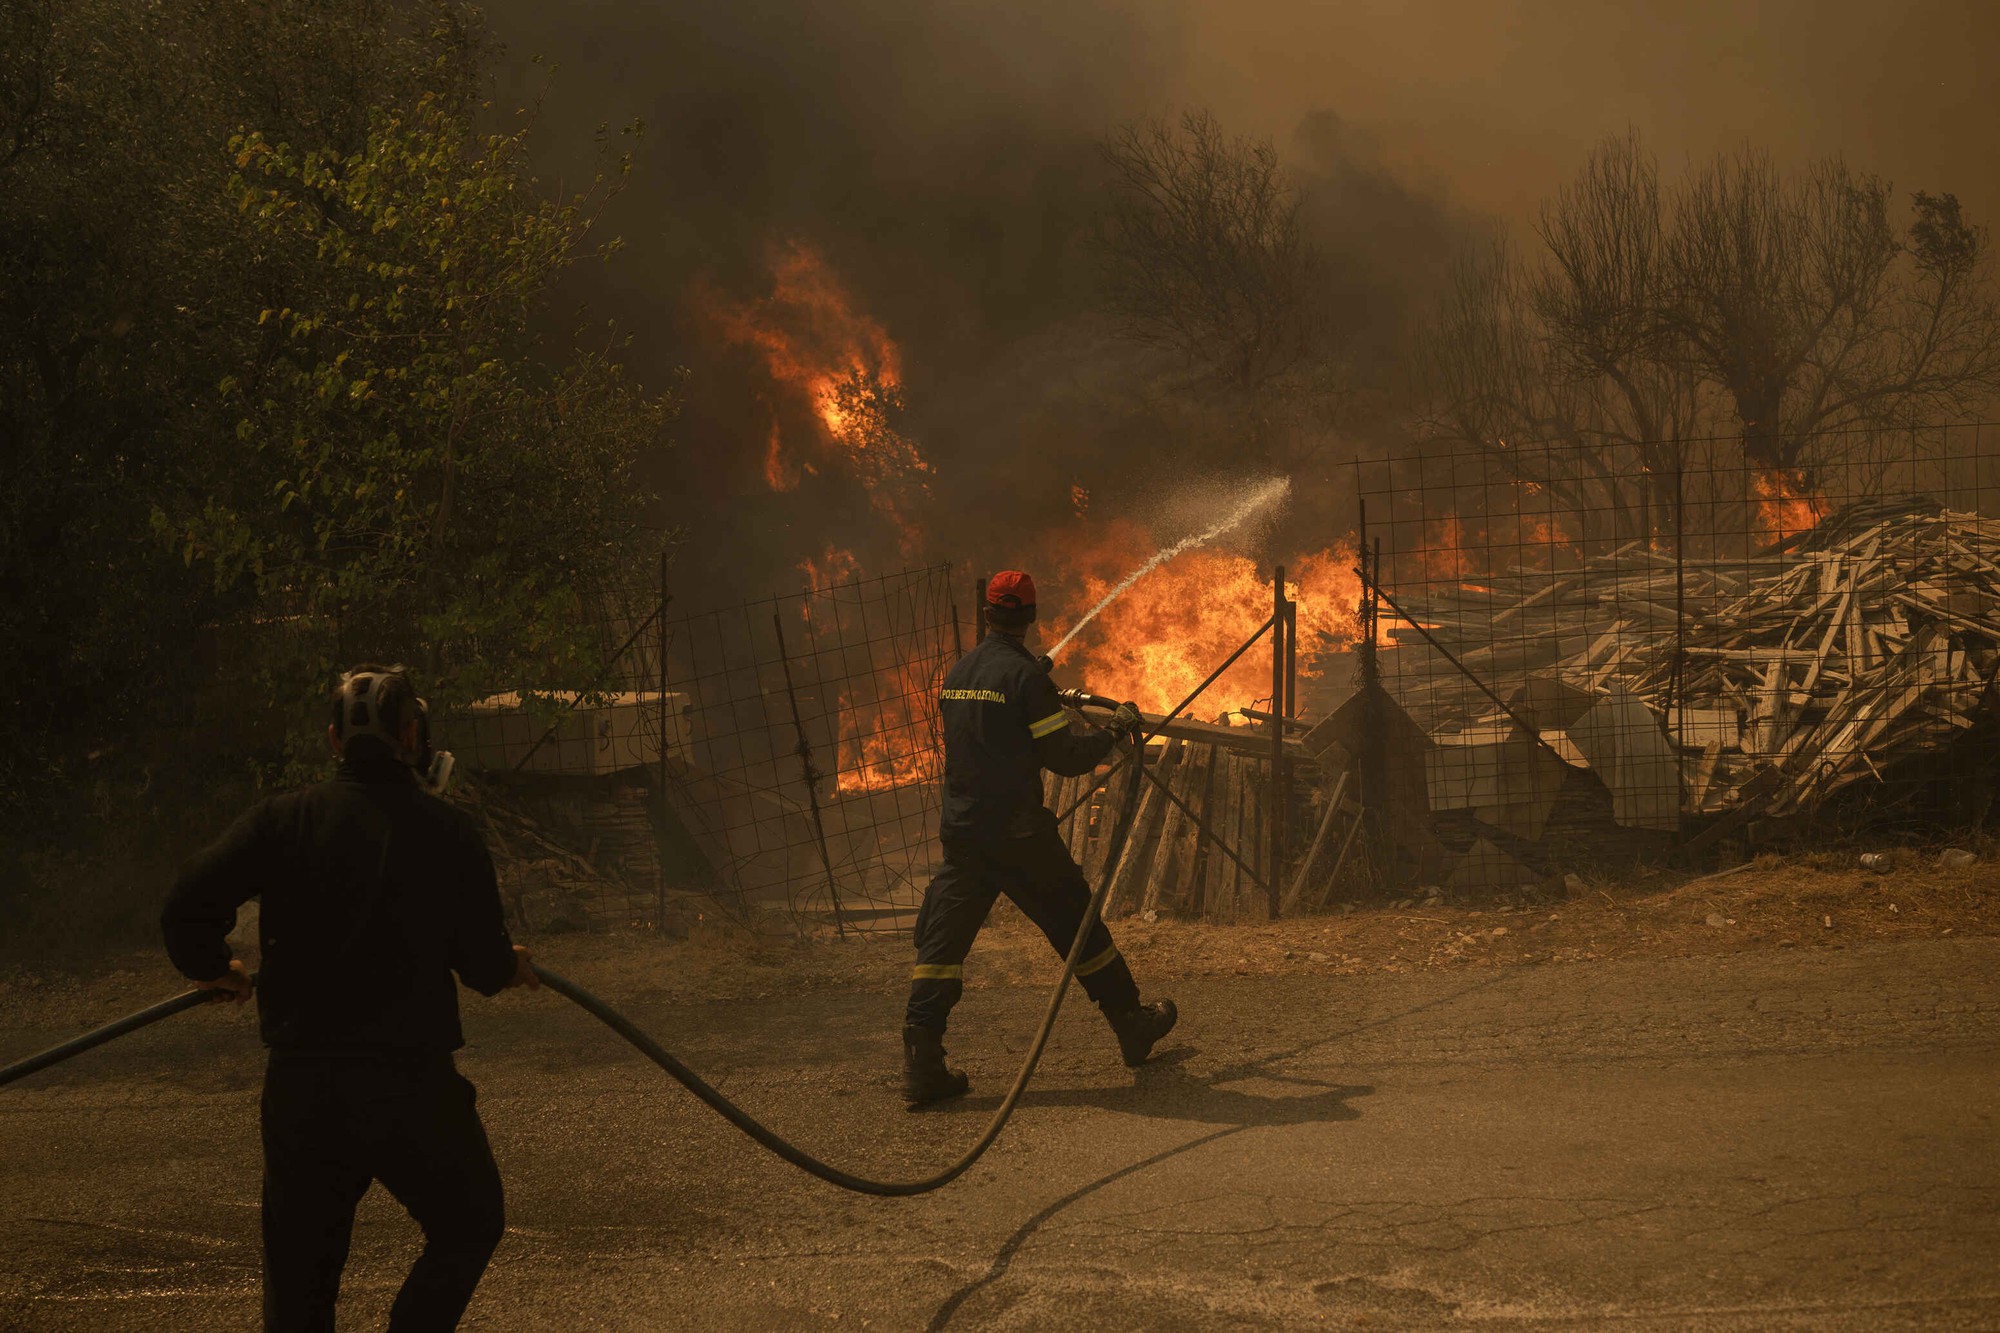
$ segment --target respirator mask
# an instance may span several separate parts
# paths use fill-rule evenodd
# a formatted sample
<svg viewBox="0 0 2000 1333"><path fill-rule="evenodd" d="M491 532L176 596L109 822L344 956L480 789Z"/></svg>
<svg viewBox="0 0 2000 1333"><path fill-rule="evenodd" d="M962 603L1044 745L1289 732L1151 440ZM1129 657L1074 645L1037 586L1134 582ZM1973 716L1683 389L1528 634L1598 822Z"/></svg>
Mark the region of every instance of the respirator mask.
<svg viewBox="0 0 2000 1333"><path fill-rule="evenodd" d="M378 701L385 682L394 677L408 681L404 669L399 666L382 671L351 671L342 677L339 688L338 733L343 747L357 737L369 737L380 741L390 753L414 768L420 782L433 794L442 795L449 783L455 763L453 754L433 747L426 701L411 694L416 711L418 739L415 754L405 754L400 738L391 734L381 721Z"/></svg>

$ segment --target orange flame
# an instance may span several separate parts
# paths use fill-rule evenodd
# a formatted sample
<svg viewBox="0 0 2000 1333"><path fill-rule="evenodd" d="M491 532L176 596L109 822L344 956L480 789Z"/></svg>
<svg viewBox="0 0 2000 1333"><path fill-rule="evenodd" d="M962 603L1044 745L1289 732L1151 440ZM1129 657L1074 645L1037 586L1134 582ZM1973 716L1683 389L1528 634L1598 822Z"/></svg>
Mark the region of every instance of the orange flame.
<svg viewBox="0 0 2000 1333"><path fill-rule="evenodd" d="M1527 537L1530 542L1546 547L1565 546L1574 547L1577 542L1560 515L1551 513L1544 517L1530 518L1528 522Z"/></svg>
<svg viewBox="0 0 2000 1333"><path fill-rule="evenodd" d="M1583 550L1562 514L1550 509L1541 513L1515 513L1472 524L1454 515L1426 522L1419 545L1406 554L1422 581L1451 583L1478 589L1480 579L1515 566L1542 570L1582 558ZM1533 484L1523 483L1524 491L1534 493Z"/></svg>
<svg viewBox="0 0 2000 1333"><path fill-rule="evenodd" d="M1780 470L1760 473L1752 480L1757 495L1758 525L1767 544L1778 544L1789 536L1812 528L1824 517L1827 507L1826 498L1807 487L1801 474Z"/></svg>
<svg viewBox="0 0 2000 1333"><path fill-rule="evenodd" d="M824 463L852 478L867 491L871 507L890 520L906 556L915 553L923 541L913 513L927 496L930 467L916 443L896 430L892 419L902 409L900 351L883 326L860 309L833 271L811 247L795 240L776 249L770 261L771 290L766 296L740 302L709 290L702 304L727 340L757 350L772 381L807 408L813 423L812 440L786 441L778 416L773 414L762 473L773 490L791 490L802 472L817 475Z"/></svg>
<svg viewBox="0 0 2000 1333"><path fill-rule="evenodd" d="M1066 650L1058 670L1097 693L1132 700L1145 710L1159 713L1175 706L1271 616L1273 597L1269 574L1249 558L1223 551L1198 548L1158 568L1103 611ZM1302 675L1315 675L1317 653L1351 644L1358 635L1357 610L1360 591L1354 549L1344 544L1297 561L1287 590L1298 602L1299 668ZM1160 545L1140 524L1122 521L1103 526L1094 545L1067 550L1055 560L1049 603L1042 614L1053 639ZM1270 701L1270 656L1253 651L1246 654L1208 690L1192 711L1202 717Z"/></svg>
<svg viewBox="0 0 2000 1333"><path fill-rule="evenodd" d="M860 562L852 552L829 543L819 558L808 557L800 561L797 568L804 577L807 591L824 590L853 582L861 576Z"/></svg>
<svg viewBox="0 0 2000 1333"><path fill-rule="evenodd" d="M1219 550L1193 550L1158 568L1104 610L1066 651L1060 673L1100 694L1132 699L1147 711L1162 712L1178 704L1271 616L1273 597L1269 573L1247 557ZM920 663L891 667L841 693L835 794L851 797L941 779L932 739L936 724L935 665ZM1349 648L1357 640L1360 585L1352 543L1345 542L1297 561L1288 572L1287 595L1297 603L1299 673L1309 678L1319 674L1322 654ZM1122 520L1097 527L1086 544L1072 544L1046 564L1043 623L1052 639L1161 545L1142 524ZM1211 718L1246 707L1268 706L1271 689L1269 653L1253 649L1212 685L1190 711ZM853 570L851 554L830 548L822 559L801 564L822 587L829 571Z"/></svg>
<svg viewBox="0 0 2000 1333"><path fill-rule="evenodd" d="M936 745L935 666L922 663L905 663L877 674L872 683L874 699L857 707L851 690L841 692L835 793L840 796L855 796L940 780L939 751Z"/></svg>
<svg viewBox="0 0 2000 1333"><path fill-rule="evenodd" d="M1477 563L1465 547L1464 525L1454 515L1427 524L1422 544L1414 554L1420 559L1425 579L1459 582L1476 572Z"/></svg>

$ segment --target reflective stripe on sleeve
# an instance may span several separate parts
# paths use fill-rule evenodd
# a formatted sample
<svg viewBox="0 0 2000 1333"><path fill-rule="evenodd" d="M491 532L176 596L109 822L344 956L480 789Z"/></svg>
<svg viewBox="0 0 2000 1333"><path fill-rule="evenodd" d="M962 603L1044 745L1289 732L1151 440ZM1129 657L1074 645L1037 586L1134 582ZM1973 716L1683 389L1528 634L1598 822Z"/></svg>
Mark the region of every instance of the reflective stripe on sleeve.
<svg viewBox="0 0 2000 1333"><path fill-rule="evenodd" d="M1054 714L1030 725L1031 738L1039 739L1063 728L1069 724L1067 712L1059 711Z"/></svg>
<svg viewBox="0 0 2000 1333"><path fill-rule="evenodd" d="M912 981L929 980L962 980L963 965L919 964L913 967L911 977Z"/></svg>
<svg viewBox="0 0 2000 1333"><path fill-rule="evenodd" d="M1119 958L1118 948L1114 944L1078 966L1074 974L1078 978L1082 978L1101 970Z"/></svg>

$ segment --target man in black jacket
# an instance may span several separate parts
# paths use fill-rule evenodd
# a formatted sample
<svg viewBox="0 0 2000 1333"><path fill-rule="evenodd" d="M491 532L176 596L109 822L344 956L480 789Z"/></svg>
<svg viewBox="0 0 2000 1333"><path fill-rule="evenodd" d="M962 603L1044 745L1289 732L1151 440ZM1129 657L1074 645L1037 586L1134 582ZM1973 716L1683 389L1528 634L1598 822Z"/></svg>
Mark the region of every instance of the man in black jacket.
<svg viewBox="0 0 2000 1333"><path fill-rule="evenodd" d="M1035 584L1025 572L1005 571L988 580L985 613L990 632L948 673L939 697L945 744L945 778L940 833L945 863L927 889L915 927L917 956L905 1024L904 1098L913 1106L961 1095L969 1088L965 1073L946 1067L942 1039L950 1011L962 994L963 962L997 895L1005 893L1066 958L1090 901L1089 887L1058 831L1055 815L1043 805L1041 769L1072 776L1087 773L1104 759L1117 739L1136 733L1141 719L1135 705L1122 705L1105 731L1076 726L1061 704L1045 667L1028 649L1024 639L1035 616ZM1102 921L1094 922L1075 976L1115 1030L1126 1065L1138 1067L1177 1020L1171 999L1144 1006L1129 968Z"/></svg>
<svg viewBox="0 0 2000 1333"><path fill-rule="evenodd" d="M391 1309L389 1328L397 1333L455 1328L503 1232L503 1191L469 1082L458 1074L451 1054L463 1044L453 973L482 995L537 984L526 952L508 938L491 860L472 821L425 790L412 771L422 745L422 706L400 669L364 665L347 674L334 694L334 721L327 734L340 763L333 780L260 803L182 868L161 916L169 958L195 984L248 999L251 979L226 942L241 903L260 896L259 1027L270 1054L262 1102L265 1328L330 1332L356 1206L372 1181L380 1181L422 1227L426 1243Z"/></svg>

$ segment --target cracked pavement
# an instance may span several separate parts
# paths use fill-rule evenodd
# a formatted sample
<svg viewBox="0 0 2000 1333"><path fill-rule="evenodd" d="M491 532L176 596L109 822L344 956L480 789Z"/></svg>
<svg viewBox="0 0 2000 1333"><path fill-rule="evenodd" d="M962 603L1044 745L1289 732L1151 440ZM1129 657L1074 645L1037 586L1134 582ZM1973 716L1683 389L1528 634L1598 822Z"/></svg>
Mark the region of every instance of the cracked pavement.
<svg viewBox="0 0 2000 1333"><path fill-rule="evenodd" d="M1411 974L1200 978L1170 985L1184 1016L1162 1059L1133 1076L1094 1012L1073 996L1023 1108L988 1158L943 1192L908 1201L852 1197L805 1178L750 1144L586 1017L550 994L489 1007L468 995L465 1071L474 1079L509 1189L509 1232L464 1327L524 1329L1143 1329L1410 1328L1868 1329L2000 1327L1999 939L1948 939L1845 948ZM199 1011L0 1092L0 1330L190 1329L257 1322L257 1051L249 1015ZM903 1178L952 1158L990 1116L1040 1012L1039 989L986 989L967 995L949 1042L976 1085L965 1104L908 1115L893 1096L899 1004L877 993L635 1007L633 1017L775 1128L840 1166ZM378 1326L413 1250L414 1228L378 1189L365 1199L346 1285L343 1327ZM0 1015L0 1051L19 1054L69 1035Z"/></svg>

